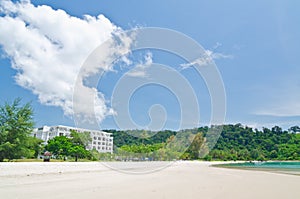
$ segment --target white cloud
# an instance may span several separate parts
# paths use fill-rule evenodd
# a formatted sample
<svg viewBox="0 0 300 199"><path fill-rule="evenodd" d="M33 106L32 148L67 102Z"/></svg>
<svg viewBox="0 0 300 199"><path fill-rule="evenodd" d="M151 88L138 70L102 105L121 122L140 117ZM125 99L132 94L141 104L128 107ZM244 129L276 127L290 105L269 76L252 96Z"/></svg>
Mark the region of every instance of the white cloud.
<svg viewBox="0 0 300 199"><path fill-rule="evenodd" d="M220 53L214 52L210 50L206 50L207 55L213 59L213 60L222 59L232 59L233 57L232 55L228 55Z"/></svg>
<svg viewBox="0 0 300 199"><path fill-rule="evenodd" d="M153 58L152 60L153 56L151 52L147 52L145 56L144 55L145 63L144 65L149 66L153 63Z"/></svg>
<svg viewBox="0 0 300 199"><path fill-rule="evenodd" d="M127 66L129 66L134 63L126 56L122 56L121 58L121 62L122 62Z"/></svg>
<svg viewBox="0 0 300 199"><path fill-rule="evenodd" d="M144 62L142 63L137 64L133 69L126 73L127 76L136 77L144 78L147 77L146 69L153 63L152 54L151 52L147 52L144 57Z"/></svg>
<svg viewBox="0 0 300 199"><path fill-rule="evenodd" d="M72 116L73 112L73 92L75 81L82 65L88 56L94 49L120 30L108 19L102 15L95 17L86 15L82 18L72 17L63 10L55 10L46 5L35 6L28 1L23 1L16 3L5 0L0 2L0 41L0 45L8 58L10 58L12 66L17 72L15 79L18 85L30 90L38 96L39 100L42 104L61 107L66 115ZM93 63L84 71L79 79L79 86L81 86L82 94L76 97L78 101L82 103L84 108L85 99L87 95L95 96L95 105L94 110L81 108L79 113L85 115L93 115L95 109L98 120L104 119L106 115L111 114L112 110L107 107L103 95L94 88L87 87L83 83L84 78L88 76L96 73L100 70L113 70L110 62L116 56L128 53L131 42L130 38L120 35L122 44L117 46L106 46L112 48L107 50L104 56L108 60L98 60L97 64Z"/></svg>
<svg viewBox="0 0 300 199"><path fill-rule="evenodd" d="M271 116L280 117L299 117L300 115L300 102L295 100L296 101L291 101L283 103L280 102L280 103L274 105L274 104L270 107L256 111L254 114L259 115Z"/></svg>
<svg viewBox="0 0 300 199"><path fill-rule="evenodd" d="M203 66L211 64L214 60L221 59L231 59L234 57L231 55L227 55L220 53L215 52L211 50L205 50L205 52L203 56L198 58L192 62L188 63L181 64L180 66L184 69L192 66L195 65ZM222 44L217 43L215 47L216 48L217 48Z"/></svg>
<svg viewBox="0 0 300 199"><path fill-rule="evenodd" d="M262 87L263 91L260 95L261 98L265 99L253 114L258 115L268 116L281 117L300 117L300 94L299 92L300 88L300 84L297 71L294 75L289 74L286 78L283 74L280 78L280 81L276 82L268 87L264 86Z"/></svg>
<svg viewBox="0 0 300 199"><path fill-rule="evenodd" d="M222 44L218 42L213 46L213 48L214 50L220 47L221 45L222 47Z"/></svg>

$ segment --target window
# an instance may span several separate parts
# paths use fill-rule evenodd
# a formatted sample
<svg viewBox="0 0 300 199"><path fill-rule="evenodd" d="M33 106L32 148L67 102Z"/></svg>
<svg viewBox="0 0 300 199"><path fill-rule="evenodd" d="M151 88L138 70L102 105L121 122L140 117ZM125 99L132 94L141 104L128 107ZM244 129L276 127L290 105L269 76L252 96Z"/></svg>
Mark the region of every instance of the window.
<svg viewBox="0 0 300 199"><path fill-rule="evenodd" d="M63 133L59 133L59 136L63 136L64 134Z"/></svg>

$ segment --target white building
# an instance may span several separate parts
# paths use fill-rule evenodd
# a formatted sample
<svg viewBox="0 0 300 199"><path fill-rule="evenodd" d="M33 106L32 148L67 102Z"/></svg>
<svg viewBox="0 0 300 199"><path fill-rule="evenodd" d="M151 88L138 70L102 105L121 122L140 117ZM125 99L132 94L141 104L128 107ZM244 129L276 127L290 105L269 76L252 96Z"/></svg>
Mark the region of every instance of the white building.
<svg viewBox="0 0 300 199"><path fill-rule="evenodd" d="M47 144L47 141L57 136L65 136L70 137L71 131L72 130L81 133L85 132L89 132L92 139L92 142L88 145L87 149L92 150L90 149L95 149L100 152L103 153L110 152L108 153L113 153L113 138L111 133L109 133L102 131L92 130L77 128L66 126L59 125L57 126L45 126L38 128L34 129L33 133L32 131L32 136L40 139L44 141L45 144Z"/></svg>

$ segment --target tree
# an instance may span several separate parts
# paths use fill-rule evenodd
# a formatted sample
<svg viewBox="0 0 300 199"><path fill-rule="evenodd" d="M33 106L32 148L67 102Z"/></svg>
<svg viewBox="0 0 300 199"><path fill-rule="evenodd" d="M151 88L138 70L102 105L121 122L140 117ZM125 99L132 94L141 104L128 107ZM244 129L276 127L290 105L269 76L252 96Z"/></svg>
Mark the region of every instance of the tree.
<svg viewBox="0 0 300 199"><path fill-rule="evenodd" d="M300 131L300 127L298 126L293 126L288 129L288 130L293 133L299 133Z"/></svg>
<svg viewBox="0 0 300 199"><path fill-rule="evenodd" d="M7 159L11 160L12 159L31 156L32 155L30 147L31 147L32 143L30 140L30 135L33 130L34 123L33 118L33 110L30 103L28 103L22 106L21 103L21 99L17 98L12 104L6 103L2 106L0 106L0 161Z"/></svg>
<svg viewBox="0 0 300 199"><path fill-rule="evenodd" d="M192 142L187 151L190 155L191 159L198 159L200 156L201 149L203 149L204 145L204 139L202 133L197 133L194 137Z"/></svg>
<svg viewBox="0 0 300 199"><path fill-rule="evenodd" d="M78 160L78 158L83 158L88 157L90 153L83 147L85 146L79 145L75 145L77 146L73 146L69 149L69 153L72 157L76 157L75 158L76 163Z"/></svg>
<svg viewBox="0 0 300 199"><path fill-rule="evenodd" d="M45 149L50 152L54 155L59 157L63 156L64 157L69 156L74 157L76 162L79 158L91 158L91 153L85 149L85 146L83 145L83 141L84 140L80 139L81 133L73 132L72 133L73 137L70 138L65 136L59 136L55 137L52 139L48 140L48 144L46 145Z"/></svg>
<svg viewBox="0 0 300 199"><path fill-rule="evenodd" d="M281 134L282 132L282 128L278 126L273 126L275 127L272 127L271 131L276 134Z"/></svg>
<svg viewBox="0 0 300 199"><path fill-rule="evenodd" d="M81 145L85 147L85 149L88 145L92 140L92 139L89 132L87 132L79 133L74 130L71 130L71 142L75 145Z"/></svg>
<svg viewBox="0 0 300 199"><path fill-rule="evenodd" d="M52 139L48 140L48 144L46 145L45 149L53 154L53 155L58 156L69 156L70 154L70 149L71 149L73 144L72 143L70 139L65 136L57 136Z"/></svg>
<svg viewBox="0 0 300 199"><path fill-rule="evenodd" d="M70 138L73 145L69 151L71 156L75 157L75 160L77 163L78 159L79 158L91 157L91 153L85 149L88 147L88 146L91 141L92 143L92 139L90 133L88 132L79 133L73 130L71 132L71 138Z"/></svg>
<svg viewBox="0 0 300 199"><path fill-rule="evenodd" d="M27 144L30 150L30 152L28 156L28 158L35 158L42 152L44 147L43 144L44 141L40 139L38 139L34 137L29 136L27 142Z"/></svg>

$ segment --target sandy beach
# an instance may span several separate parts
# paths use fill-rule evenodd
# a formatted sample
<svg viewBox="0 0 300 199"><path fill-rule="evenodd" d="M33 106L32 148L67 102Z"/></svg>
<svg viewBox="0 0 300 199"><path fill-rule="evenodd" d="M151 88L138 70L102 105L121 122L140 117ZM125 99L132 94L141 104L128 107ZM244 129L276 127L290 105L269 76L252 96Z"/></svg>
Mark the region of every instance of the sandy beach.
<svg viewBox="0 0 300 199"><path fill-rule="evenodd" d="M158 171L137 174L135 171L142 171L146 168L151 168L155 164L160 163L139 163L135 162L115 163L114 168L123 168L122 172L110 169L102 163L97 162L79 163L72 163L68 162L60 163L0 163L0 196L4 199L26 199L41 198L62 199L70 198L74 199L85 198L108 198L115 199L122 198L139 199L143 198L148 199L156 198L175 199L203 198L208 199L251 199L255 198L268 199L284 198L289 199L300 198L300 176L281 174L262 171L254 171L230 169L211 167L211 163L194 161L196 162L181 161L172 164L165 168Z"/></svg>

